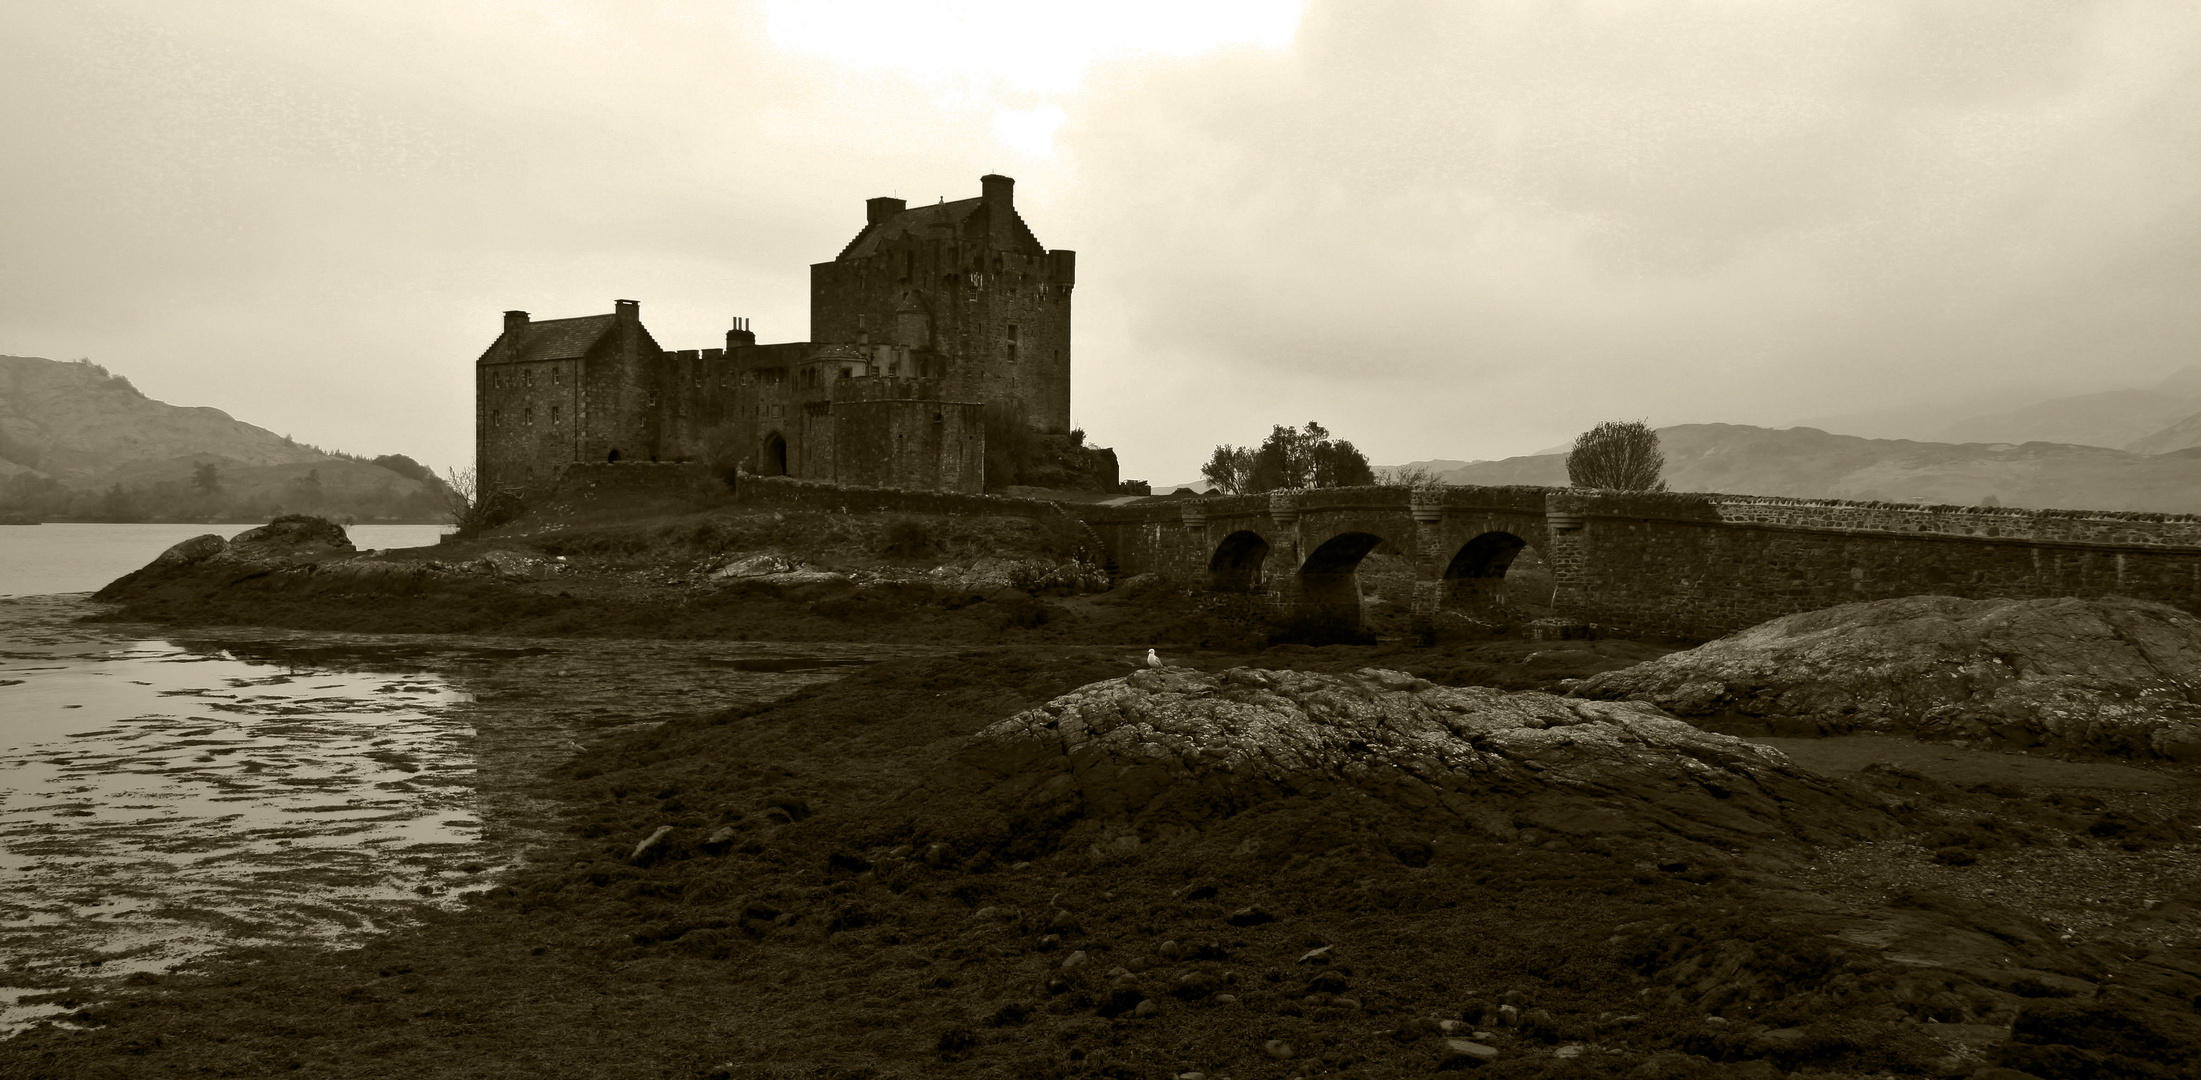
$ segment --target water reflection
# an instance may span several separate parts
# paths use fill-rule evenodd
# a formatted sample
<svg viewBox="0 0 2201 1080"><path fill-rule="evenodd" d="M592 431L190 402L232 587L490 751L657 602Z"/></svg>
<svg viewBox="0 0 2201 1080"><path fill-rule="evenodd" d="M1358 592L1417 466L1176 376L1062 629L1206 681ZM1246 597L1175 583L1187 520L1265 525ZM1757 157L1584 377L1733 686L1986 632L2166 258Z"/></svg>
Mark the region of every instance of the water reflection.
<svg viewBox="0 0 2201 1080"><path fill-rule="evenodd" d="M273 664L142 639L111 647L30 647L0 639L0 695L6 720L0 723L0 951L19 972L102 966L104 975L162 969L215 948L311 938L332 939L375 929L387 904L419 890L434 864L472 855L480 832L471 802L471 728L451 708L468 698L437 675L347 671Z"/></svg>
<svg viewBox="0 0 2201 1080"><path fill-rule="evenodd" d="M0 598L0 963L0 1036L64 1009L38 995L143 970L162 970L226 947L307 942L345 944L487 884L556 826L537 779L596 733L775 697L886 656L930 652L910 647L642 641L527 641L427 635L396 637L242 629L166 641L147 631L76 621L94 609L80 596Z"/></svg>

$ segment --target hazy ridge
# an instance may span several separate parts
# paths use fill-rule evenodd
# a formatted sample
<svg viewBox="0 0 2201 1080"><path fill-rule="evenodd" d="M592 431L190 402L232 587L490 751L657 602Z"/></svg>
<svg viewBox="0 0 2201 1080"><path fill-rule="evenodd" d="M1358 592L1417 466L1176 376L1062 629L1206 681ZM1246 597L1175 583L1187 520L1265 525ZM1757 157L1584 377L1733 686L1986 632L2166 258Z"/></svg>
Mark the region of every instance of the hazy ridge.
<svg viewBox="0 0 2201 1080"><path fill-rule="evenodd" d="M2148 455L2094 446L2050 443L1949 443L1861 438L1802 427L1781 429L1725 424L1687 424L1658 429L1667 464L1663 477L1674 490L1805 497L1945 503L2172 512L2201 512L2201 454ZM1477 463L1440 473L1453 484L1566 484L1565 454L1541 454Z"/></svg>
<svg viewBox="0 0 2201 1080"><path fill-rule="evenodd" d="M214 408L177 406L146 397L125 378L87 361L63 362L38 357L0 356L0 512L38 517L110 520L256 520L286 512L313 512L365 520L440 520L444 510L439 484L425 468L399 455L368 461L307 446ZM212 490L197 482L211 465Z"/></svg>

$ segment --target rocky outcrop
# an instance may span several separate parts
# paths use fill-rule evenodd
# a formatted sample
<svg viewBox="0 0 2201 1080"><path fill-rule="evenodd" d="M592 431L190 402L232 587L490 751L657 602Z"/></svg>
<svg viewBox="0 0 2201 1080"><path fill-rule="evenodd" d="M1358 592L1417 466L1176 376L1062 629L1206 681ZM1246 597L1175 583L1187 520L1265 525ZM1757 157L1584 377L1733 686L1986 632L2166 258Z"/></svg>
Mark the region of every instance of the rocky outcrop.
<svg viewBox="0 0 2201 1080"><path fill-rule="evenodd" d="M1981 746L2041 747L2068 752L2201 762L2201 620L2164 605L2124 599L1975 600L1923 595L1835 607L1776 619L1696 648L1588 679L1571 691L1584 698L1646 702L1683 716L1761 720L1776 734L1887 732Z"/></svg>
<svg viewBox="0 0 2201 1080"><path fill-rule="evenodd" d="M304 515L286 515L226 540L218 534L205 534L177 543L140 569L114 581L94 595L97 600L119 600L146 588L183 577L217 577L236 580L309 565L334 556L349 556L356 551L343 527L323 518Z"/></svg>
<svg viewBox="0 0 2201 1080"><path fill-rule="evenodd" d="M1374 815L1406 829L1392 850L1406 860L1449 826L1501 839L1553 837L1735 846L1747 840L1877 835L1893 825L1870 799L1806 773L1777 751L1697 729L1645 704L1437 686L1400 672L1373 669L1342 675L1237 668L1216 674L1169 667L1092 684L984 729L961 751L957 775L914 797L937 834L969 848L1008 845L1017 856L1058 844L1105 851L1197 831L1266 802L1303 797L1384 810Z"/></svg>
<svg viewBox="0 0 2201 1080"><path fill-rule="evenodd" d="M252 579L273 587L323 589L359 588L381 593L409 593L443 584L467 581L529 582L550 579L564 572L565 561L522 550L495 549L468 560L382 560L356 551L342 526L321 518L292 514L226 540L217 534L197 536L172 546L141 569L115 581L94 596L101 600L122 600L168 584L215 588Z"/></svg>

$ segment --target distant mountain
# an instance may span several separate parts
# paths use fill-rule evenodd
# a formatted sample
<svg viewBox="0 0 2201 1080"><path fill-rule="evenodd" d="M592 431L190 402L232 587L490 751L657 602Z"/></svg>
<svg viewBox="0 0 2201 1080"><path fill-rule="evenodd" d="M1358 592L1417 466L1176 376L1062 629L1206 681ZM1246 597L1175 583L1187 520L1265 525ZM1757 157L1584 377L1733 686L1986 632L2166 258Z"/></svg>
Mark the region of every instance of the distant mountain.
<svg viewBox="0 0 2201 1080"><path fill-rule="evenodd" d="M2019 409L1967 419L1943 429L1941 438L1950 442L2049 442L2121 448L2201 410L2201 398L2155 388L2119 390L2047 400Z"/></svg>
<svg viewBox="0 0 2201 1080"><path fill-rule="evenodd" d="M2160 430L2126 445L2125 449L2131 452L2150 455L2175 452L2201 445L2201 411L2178 421Z"/></svg>
<svg viewBox="0 0 2201 1080"><path fill-rule="evenodd" d="M2147 387L2085 386L2083 380L2064 380L2060 391L2051 384L1980 386L1964 392L1872 410L1800 418L1790 425L1871 438L1931 440L1956 443L2045 441L2130 449L2134 442L2201 410L2201 364L2186 368Z"/></svg>
<svg viewBox="0 0 2201 1080"><path fill-rule="evenodd" d="M262 520L282 512L313 512L365 520L439 520L444 511L440 482L412 460L396 454L371 461L321 451L206 407L179 407L145 397L128 380L87 361L62 362L32 357L0 356L0 510L55 518L70 517L104 520Z"/></svg>
<svg viewBox="0 0 2201 1080"><path fill-rule="evenodd" d="M1808 428L1769 429L1742 425L1692 424L1659 429L1668 485L1675 490L1829 498L1963 504L1993 502L2010 506L2201 513L2201 454L2144 455L2094 446L2045 443L1960 444L1860 438ZM1443 473L1453 483L1566 485L1565 454L1543 454L1479 463Z"/></svg>

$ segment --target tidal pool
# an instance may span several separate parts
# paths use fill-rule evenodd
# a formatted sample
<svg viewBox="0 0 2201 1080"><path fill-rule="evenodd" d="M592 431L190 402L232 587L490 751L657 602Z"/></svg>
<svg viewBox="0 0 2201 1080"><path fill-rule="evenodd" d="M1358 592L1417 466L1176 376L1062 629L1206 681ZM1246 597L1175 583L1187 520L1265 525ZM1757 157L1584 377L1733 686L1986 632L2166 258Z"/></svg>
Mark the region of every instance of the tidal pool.
<svg viewBox="0 0 2201 1080"><path fill-rule="evenodd" d="M341 945L403 922L425 904L448 904L515 864L553 818L533 790L542 770L572 756L593 733L777 696L882 655L876 647L707 643L522 641L423 635L371 636L240 629L183 636L146 627L77 622L97 609L81 596L0 597L0 1035L64 1011L52 992L176 966L232 948L274 944Z"/></svg>

